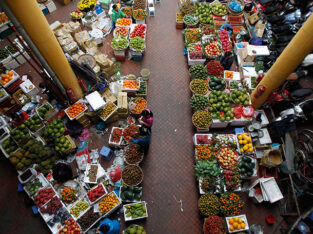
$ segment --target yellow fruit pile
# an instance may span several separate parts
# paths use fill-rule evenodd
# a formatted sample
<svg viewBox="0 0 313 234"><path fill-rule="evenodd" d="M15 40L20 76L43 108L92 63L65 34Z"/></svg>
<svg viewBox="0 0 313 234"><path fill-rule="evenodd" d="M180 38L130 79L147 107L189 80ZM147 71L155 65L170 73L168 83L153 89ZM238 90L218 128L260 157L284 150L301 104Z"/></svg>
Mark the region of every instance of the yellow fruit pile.
<svg viewBox="0 0 313 234"><path fill-rule="evenodd" d="M228 220L229 228L230 231L245 229L246 226L244 222L241 218L235 217L236 218L232 218Z"/></svg>
<svg viewBox="0 0 313 234"><path fill-rule="evenodd" d="M238 135L238 140L240 147L240 151L241 153L246 152L253 152L253 149L252 140L249 134L245 133L241 133L243 134Z"/></svg>

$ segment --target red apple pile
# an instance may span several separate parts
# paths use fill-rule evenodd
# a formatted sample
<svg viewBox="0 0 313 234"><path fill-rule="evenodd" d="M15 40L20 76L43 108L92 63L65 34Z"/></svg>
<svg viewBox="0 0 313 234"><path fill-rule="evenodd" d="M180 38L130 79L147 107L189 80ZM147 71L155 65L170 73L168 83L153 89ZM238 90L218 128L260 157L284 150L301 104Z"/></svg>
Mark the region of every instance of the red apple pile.
<svg viewBox="0 0 313 234"><path fill-rule="evenodd" d="M238 156L236 155L232 149L225 147L223 147L219 152L217 156L217 158L219 162L224 169L233 170L237 165Z"/></svg>
<svg viewBox="0 0 313 234"><path fill-rule="evenodd" d="M210 43L205 47L205 53L210 57L215 57L219 55L220 55L221 51L218 45L218 42L215 41Z"/></svg>
<svg viewBox="0 0 313 234"><path fill-rule="evenodd" d="M203 53L201 52L192 51L194 52L190 52L189 55L190 59L194 60L201 59L202 59L202 57Z"/></svg>
<svg viewBox="0 0 313 234"><path fill-rule="evenodd" d="M81 233L81 230L77 223L76 223L72 217L67 220L65 220L65 224L64 227L59 230L59 234L77 234Z"/></svg>
<svg viewBox="0 0 313 234"><path fill-rule="evenodd" d="M133 38L137 36L142 38L145 39L145 34L146 26L142 24L137 24L139 25L136 25L130 35L130 38Z"/></svg>
<svg viewBox="0 0 313 234"><path fill-rule="evenodd" d="M224 52L231 51L232 49L232 47L230 41L228 32L226 30L223 30L219 31L219 36L222 44L222 48Z"/></svg>
<svg viewBox="0 0 313 234"><path fill-rule="evenodd" d="M105 191L102 185L100 183L97 187L87 192L88 197L91 202L94 202L95 201L100 197L105 194Z"/></svg>
<svg viewBox="0 0 313 234"><path fill-rule="evenodd" d="M45 188L47 189L43 189L39 190L39 191L34 200L35 204L40 207L42 206L50 200L55 194L55 193L52 188Z"/></svg>

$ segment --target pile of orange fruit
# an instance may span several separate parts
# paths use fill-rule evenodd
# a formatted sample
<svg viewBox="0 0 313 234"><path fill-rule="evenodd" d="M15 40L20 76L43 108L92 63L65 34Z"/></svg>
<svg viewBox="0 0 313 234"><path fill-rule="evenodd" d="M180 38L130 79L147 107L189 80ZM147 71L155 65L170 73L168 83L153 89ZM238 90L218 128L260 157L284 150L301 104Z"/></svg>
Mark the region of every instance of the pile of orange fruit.
<svg viewBox="0 0 313 234"><path fill-rule="evenodd" d="M244 221L240 218L236 217L234 218L232 218L228 220L229 228L230 231L245 229L246 225Z"/></svg>
<svg viewBox="0 0 313 234"><path fill-rule="evenodd" d="M128 80L124 80L123 83L123 89L139 89L139 83L138 81Z"/></svg>
<svg viewBox="0 0 313 234"><path fill-rule="evenodd" d="M240 151L241 153L246 152L251 152L255 151L253 149L252 140L250 135L246 133L243 133L237 136L239 145L240 145Z"/></svg>
<svg viewBox="0 0 313 234"><path fill-rule="evenodd" d="M116 206L119 205L119 201L115 194L113 193L111 193L103 198L99 203L99 210L103 215L103 213L107 213L111 210Z"/></svg>
<svg viewBox="0 0 313 234"><path fill-rule="evenodd" d="M116 24L116 25L129 26L131 25L131 19L127 18L119 18L121 19L117 19Z"/></svg>
<svg viewBox="0 0 313 234"><path fill-rule="evenodd" d="M2 74L1 79L1 84L4 85L6 84L13 79L13 77L14 73L11 71L9 72L7 73L9 74Z"/></svg>
<svg viewBox="0 0 313 234"><path fill-rule="evenodd" d="M77 116L82 112L85 110L85 105L83 103L77 102L79 103L76 103L66 110L67 114L72 118L76 117Z"/></svg>

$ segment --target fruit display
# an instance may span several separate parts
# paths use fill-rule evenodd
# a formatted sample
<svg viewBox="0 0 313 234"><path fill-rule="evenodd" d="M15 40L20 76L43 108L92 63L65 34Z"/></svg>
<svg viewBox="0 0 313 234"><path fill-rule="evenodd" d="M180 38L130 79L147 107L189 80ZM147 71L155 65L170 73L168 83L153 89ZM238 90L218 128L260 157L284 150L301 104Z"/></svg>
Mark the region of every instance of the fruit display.
<svg viewBox="0 0 313 234"><path fill-rule="evenodd" d="M55 149L56 151L64 153L65 152L70 148L72 147L72 145L68 138L64 136L60 137L59 137L55 139Z"/></svg>
<svg viewBox="0 0 313 234"><path fill-rule="evenodd" d="M252 143L252 139L250 135L247 133L244 133L237 135L239 146L240 153L252 153L254 151Z"/></svg>
<svg viewBox="0 0 313 234"><path fill-rule="evenodd" d="M213 18L210 4L208 3L199 3L195 14L199 17L199 20L201 24L208 24L212 25L213 23Z"/></svg>
<svg viewBox="0 0 313 234"><path fill-rule="evenodd" d="M223 147L218 153L216 158L224 169L228 169L231 170L237 166L238 156L233 150L227 147Z"/></svg>
<svg viewBox="0 0 313 234"><path fill-rule="evenodd" d="M50 187L51 188L47 188L39 190L38 193L34 199L35 204L39 207L43 206L46 203L52 198L56 195L55 194L54 190Z"/></svg>
<svg viewBox="0 0 313 234"><path fill-rule="evenodd" d="M44 133L44 137L48 138L46 139L51 139L57 137L59 137L63 135L65 131L65 128L64 123L61 118L56 118L58 119L53 119L53 120L49 122L45 129Z"/></svg>
<svg viewBox="0 0 313 234"><path fill-rule="evenodd" d="M214 28L210 25L202 25L200 26L201 32L201 34L204 35L211 35L215 33Z"/></svg>
<svg viewBox="0 0 313 234"><path fill-rule="evenodd" d="M222 30L218 32L220 40L222 44L222 50L225 52L230 52L232 51L232 47L231 45L229 36L228 31L227 32L224 28L224 30Z"/></svg>
<svg viewBox="0 0 313 234"><path fill-rule="evenodd" d="M213 60L211 60L207 65L207 72L209 75L222 77L224 69L222 65L217 61Z"/></svg>
<svg viewBox="0 0 313 234"><path fill-rule="evenodd" d="M90 167L88 171L88 176L87 174L89 181L90 182L95 182L93 183L97 182L97 181L98 165L90 165Z"/></svg>
<svg viewBox="0 0 313 234"><path fill-rule="evenodd" d="M146 36L146 25L142 24L137 24L133 29L130 34L130 38L139 37L143 38L144 40Z"/></svg>
<svg viewBox="0 0 313 234"><path fill-rule="evenodd" d="M96 5L96 1L94 0L80 0L77 5L77 8L82 11L91 11Z"/></svg>
<svg viewBox="0 0 313 234"><path fill-rule="evenodd" d="M221 217L217 216L210 216L205 220L203 229L204 233L205 234L219 234L226 233L226 230L223 219Z"/></svg>
<svg viewBox="0 0 313 234"><path fill-rule="evenodd" d="M7 15L3 12L1 12L0 15L0 24L6 23L8 20L8 19Z"/></svg>
<svg viewBox="0 0 313 234"><path fill-rule="evenodd" d="M241 12L243 9L242 4L241 6L240 2L234 1L230 1L228 4L229 8L234 11L237 12Z"/></svg>
<svg viewBox="0 0 313 234"><path fill-rule="evenodd" d="M8 51L9 50L3 49L0 48L0 60L2 60L6 58L10 55Z"/></svg>
<svg viewBox="0 0 313 234"><path fill-rule="evenodd" d="M128 234L136 233L141 234L146 234L146 232L143 227L143 226L132 224L132 225L125 229L123 233Z"/></svg>
<svg viewBox="0 0 313 234"><path fill-rule="evenodd" d="M139 90L137 91L137 95L143 96L147 95L147 82L145 81L141 81L140 84Z"/></svg>
<svg viewBox="0 0 313 234"><path fill-rule="evenodd" d="M244 204L240 197L237 194L233 193L225 193L227 194L222 194L220 198L220 202L221 206L220 205L221 211L225 216L232 216L239 215L242 211Z"/></svg>
<svg viewBox="0 0 313 234"><path fill-rule="evenodd" d="M224 183L222 179L221 180L221 175L220 175L216 177L211 176L205 177L200 179L200 186L201 190L205 193L223 193L224 191Z"/></svg>
<svg viewBox="0 0 313 234"><path fill-rule="evenodd" d="M135 201L139 201L141 199L142 193L142 187L124 186L121 187L121 192L120 196L123 201L128 201L132 202Z"/></svg>
<svg viewBox="0 0 313 234"><path fill-rule="evenodd" d="M143 10L146 9L146 1L144 0L134 0L134 4L132 8L134 9L132 10L136 10L141 9Z"/></svg>
<svg viewBox="0 0 313 234"><path fill-rule="evenodd" d="M136 141L139 137L139 126L135 125L136 124L132 124L130 125L125 128L123 133L124 139L128 140L134 138Z"/></svg>
<svg viewBox="0 0 313 234"><path fill-rule="evenodd" d="M41 118L44 119L48 116L49 112L52 108L48 103L45 103L45 104L41 106L38 110L38 113Z"/></svg>
<svg viewBox="0 0 313 234"><path fill-rule="evenodd" d="M186 44L192 43L196 43L200 41L201 37L201 35L198 28L189 28L185 29L185 38Z"/></svg>
<svg viewBox="0 0 313 234"><path fill-rule="evenodd" d="M78 9L76 9L76 10L71 12L71 17L74 19L81 19L84 15L84 13Z"/></svg>
<svg viewBox="0 0 313 234"><path fill-rule="evenodd" d="M191 60L202 60L203 58L203 54L201 50L201 52L193 51L191 53L190 51L188 55Z"/></svg>
<svg viewBox="0 0 313 234"><path fill-rule="evenodd" d="M221 170L219 166L217 161L214 159L210 160L198 161L197 162L195 166L195 175L197 179L198 180L203 177L207 177L210 176L215 177L221 174Z"/></svg>
<svg viewBox="0 0 313 234"><path fill-rule="evenodd" d="M201 135L203 134L199 135L197 133L196 138L196 144L201 144L199 145L204 144L210 144L212 143L212 139L211 141L210 135L204 134L206 135Z"/></svg>
<svg viewBox="0 0 313 234"><path fill-rule="evenodd" d="M102 118L106 120L117 108L112 102L107 102L103 109L103 110L100 115Z"/></svg>
<svg viewBox="0 0 313 234"><path fill-rule="evenodd" d="M78 192L78 190L76 189L74 189L70 187L64 187L61 192L61 195L62 201L68 204L75 202L78 198L77 194Z"/></svg>
<svg viewBox="0 0 313 234"><path fill-rule="evenodd" d="M226 219L229 230L230 231L232 232L235 231L237 232L246 230L246 229L248 225L245 216L241 216L237 217L227 217Z"/></svg>
<svg viewBox="0 0 313 234"><path fill-rule="evenodd" d="M36 114L29 119L25 121L25 124L30 131L35 132L39 129L44 126L44 125L41 120L37 114Z"/></svg>
<svg viewBox="0 0 313 234"><path fill-rule="evenodd" d="M191 66L189 70L189 72L192 78L199 79L207 80L206 79L208 78L208 74L207 74L205 66L200 64L196 64L196 65Z"/></svg>
<svg viewBox="0 0 313 234"><path fill-rule="evenodd" d="M213 147L209 145L196 145L195 153L196 157L196 160L199 161L208 160L214 158L217 154L216 149Z"/></svg>
<svg viewBox="0 0 313 234"><path fill-rule="evenodd" d="M27 183L24 187L24 189L28 192L31 197L37 193L37 191L43 187L43 185L39 179L40 178L35 178L35 179Z"/></svg>
<svg viewBox="0 0 313 234"><path fill-rule="evenodd" d="M131 113L135 114L139 114L144 110L147 108L147 102L144 98L138 97L131 99L131 102L135 103L136 105L131 111Z"/></svg>
<svg viewBox="0 0 313 234"><path fill-rule="evenodd" d="M1 146L7 154L10 154L18 149L18 147L16 143L15 142L12 137L8 137L7 139L2 142Z"/></svg>
<svg viewBox="0 0 313 234"><path fill-rule="evenodd" d="M56 233L55 227L60 228L61 228L61 225L65 225L65 221L69 219L71 216L65 207L64 206L57 210L56 214L51 217L47 222L47 223L49 227L54 229Z"/></svg>
<svg viewBox="0 0 313 234"><path fill-rule="evenodd" d="M122 89L127 90L138 90L139 88L139 81L133 80L123 80L123 82Z"/></svg>
<svg viewBox="0 0 313 234"><path fill-rule="evenodd" d="M243 177L248 177L248 178L253 176L254 174L255 167L256 165L256 161L253 159L247 156L243 156L240 160L238 164L238 168L240 173Z"/></svg>
<svg viewBox="0 0 313 234"><path fill-rule="evenodd" d="M127 37L129 32L129 29L126 27L117 27L114 31L114 35L116 35L116 37Z"/></svg>
<svg viewBox="0 0 313 234"><path fill-rule="evenodd" d="M246 89L241 89L243 90L235 89L237 90L233 90L232 93L231 98L232 96L232 101L236 104L245 105L243 106L248 106L249 104L250 99L248 94L247 93Z"/></svg>
<svg viewBox="0 0 313 234"><path fill-rule="evenodd" d="M144 51L145 47L145 40L141 37L136 36L136 37L130 39L129 46L129 48L135 51L140 52Z"/></svg>
<svg viewBox="0 0 313 234"><path fill-rule="evenodd" d="M30 135L28 129L27 129L25 124L21 124L21 125L17 127L10 132L11 136L18 144L22 143L29 138L30 138Z"/></svg>
<svg viewBox="0 0 313 234"><path fill-rule="evenodd" d="M118 26L130 26L131 24L131 22L132 20L128 18L119 18L121 19L117 19L116 24Z"/></svg>
<svg viewBox="0 0 313 234"><path fill-rule="evenodd" d="M123 130L122 128L118 128L114 127L113 129L112 127L112 130L109 141L111 143L119 144L121 142L123 135Z"/></svg>
<svg viewBox="0 0 313 234"><path fill-rule="evenodd" d="M226 188L227 191L233 191L239 189L241 185L241 181L238 169L237 168L233 168L231 169L227 169L229 170L224 169L223 172Z"/></svg>
<svg viewBox="0 0 313 234"><path fill-rule="evenodd" d="M230 88L231 90L238 89L240 84L238 81L233 80L231 81L230 82Z"/></svg>
<svg viewBox="0 0 313 234"><path fill-rule="evenodd" d="M198 18L196 16L192 15L186 15L183 17L183 21L187 26L196 25L198 22Z"/></svg>
<svg viewBox="0 0 313 234"><path fill-rule="evenodd" d="M209 80L208 84L209 84L210 89L216 91L222 91L226 89L226 81L223 79L219 77L216 77L212 76Z"/></svg>
<svg viewBox="0 0 313 234"><path fill-rule="evenodd" d="M211 112L213 120L214 119L218 119L222 122L226 121L230 121L234 116L233 111L231 107L231 101L230 96L229 94L225 92L219 91L214 90L209 96L209 101L211 105L210 109L208 110Z"/></svg>
<svg viewBox="0 0 313 234"><path fill-rule="evenodd" d="M90 201L90 202L94 202L101 197L106 194L106 192L101 184L98 185L98 186L87 192L87 195Z"/></svg>
<svg viewBox="0 0 313 234"><path fill-rule="evenodd" d="M233 77L234 73L231 71L225 71L224 76L226 79L233 79Z"/></svg>
<svg viewBox="0 0 313 234"><path fill-rule="evenodd" d="M1 76L1 80L0 81L2 85L5 85L9 82L14 78L14 73L11 71L6 74L2 74Z"/></svg>
<svg viewBox="0 0 313 234"><path fill-rule="evenodd" d="M138 10L133 10L133 14L132 15L134 19L139 20L144 20L147 16L147 12L145 10L141 9L136 9Z"/></svg>
<svg viewBox="0 0 313 234"><path fill-rule="evenodd" d="M198 43L196 44L188 44L187 47L187 51L190 52L202 52L202 49L200 44Z"/></svg>
<svg viewBox="0 0 313 234"><path fill-rule="evenodd" d="M79 115L87 109L86 105L82 104L84 103L78 102L74 104L65 110L65 111L70 118L73 119Z"/></svg>
<svg viewBox="0 0 313 234"><path fill-rule="evenodd" d="M190 103L193 109L198 110L203 110L209 106L209 104L208 97L200 94L195 94L191 97L190 102Z"/></svg>
<svg viewBox="0 0 313 234"><path fill-rule="evenodd" d="M58 233L61 234L66 234L81 233L81 229L77 223L76 223L72 217L71 217L67 220L65 220L65 225L60 229Z"/></svg>
<svg viewBox="0 0 313 234"><path fill-rule="evenodd" d="M124 149L123 154L125 161L128 164L137 164L141 162L144 156L144 153L140 150L140 146L137 144L133 144L131 143Z"/></svg>
<svg viewBox="0 0 313 234"><path fill-rule="evenodd" d="M16 53L17 52L19 52L15 49L16 48L12 46L14 45L9 45L7 46L6 47L6 48L12 55Z"/></svg>
<svg viewBox="0 0 313 234"><path fill-rule="evenodd" d="M141 202L139 203L132 204L126 205L124 206L125 218L126 220L133 219L137 219L145 217L147 217L147 213L146 206L145 202Z"/></svg>
<svg viewBox="0 0 313 234"><path fill-rule="evenodd" d="M208 193L203 195L199 198L198 205L200 212L202 215L207 216L217 215L219 213L220 205L219 198L216 196L212 194Z"/></svg>
<svg viewBox="0 0 313 234"><path fill-rule="evenodd" d="M70 209L70 213L76 218L80 216L80 214L84 212L89 206L87 202L83 199L82 200L78 202Z"/></svg>
<svg viewBox="0 0 313 234"><path fill-rule="evenodd" d="M219 56L221 54L221 50L219 46L219 43L216 41L212 41L214 42L211 42L205 46L204 50L207 57L213 58Z"/></svg>
<svg viewBox="0 0 313 234"><path fill-rule="evenodd" d="M125 7L121 8L121 10L126 16L127 17L133 16L132 15L132 11L133 11L131 7Z"/></svg>
<svg viewBox="0 0 313 234"><path fill-rule="evenodd" d="M123 50L127 48L128 46L128 41L126 37L118 36L119 37L114 37L112 41L111 42L111 47L116 50Z"/></svg>
<svg viewBox="0 0 313 234"><path fill-rule="evenodd" d="M231 134L219 134L216 138L216 147L219 148L224 147L226 145L235 151L236 151L237 148L237 144L235 136Z"/></svg>
<svg viewBox="0 0 313 234"><path fill-rule="evenodd" d="M214 14L219 16L227 14L227 11L226 6L219 2L220 3L213 3L211 6L213 14Z"/></svg>
<svg viewBox="0 0 313 234"><path fill-rule="evenodd" d="M183 18L184 14L180 13L176 13L176 22L179 23L183 23Z"/></svg>
<svg viewBox="0 0 313 234"><path fill-rule="evenodd" d="M136 186L140 184L142 182L143 178L143 173L142 169L139 166L135 165L129 165L125 167L122 172L122 179L125 184L129 186Z"/></svg>
<svg viewBox="0 0 313 234"><path fill-rule="evenodd" d="M95 209L91 208L77 220L77 222L80 226L83 232L84 231L85 231L90 227L100 218L100 214L98 212L94 212L94 210Z"/></svg>
<svg viewBox="0 0 313 234"><path fill-rule="evenodd" d="M181 12L187 15L187 14L191 14L196 11L197 8L196 7L191 1L192 0L188 0L184 1L180 9Z"/></svg>
<svg viewBox="0 0 313 234"><path fill-rule="evenodd" d="M196 94L204 94L208 91L208 87L207 83L203 80L199 79L195 79L191 81L190 86L191 91Z"/></svg>
<svg viewBox="0 0 313 234"><path fill-rule="evenodd" d="M60 200L57 196L54 196L48 203L40 208L40 212L45 214L54 215L55 215L58 210L63 206Z"/></svg>
<svg viewBox="0 0 313 234"><path fill-rule="evenodd" d="M111 193L107 195L102 199L101 200L98 204L99 210L102 214L106 214L120 204L120 202L118 198L114 192Z"/></svg>
<svg viewBox="0 0 313 234"><path fill-rule="evenodd" d="M192 117L192 121L195 127L205 129L203 128L207 128L211 125L212 119L211 120L211 115L210 113L206 111L199 110L195 112Z"/></svg>

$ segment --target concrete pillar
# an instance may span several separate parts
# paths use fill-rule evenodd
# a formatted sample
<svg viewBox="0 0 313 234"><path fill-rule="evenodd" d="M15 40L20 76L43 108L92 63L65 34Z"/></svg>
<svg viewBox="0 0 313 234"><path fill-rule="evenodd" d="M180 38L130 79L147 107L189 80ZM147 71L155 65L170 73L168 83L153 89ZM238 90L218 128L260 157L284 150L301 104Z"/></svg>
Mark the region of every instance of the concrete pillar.
<svg viewBox="0 0 313 234"><path fill-rule="evenodd" d="M79 85L77 78L67 60L62 49L59 44L44 15L38 5L37 0L4 0L13 13L23 26L27 33L47 62L56 74L62 84L66 88L72 88L76 97L79 98L82 96L82 91Z"/></svg>
<svg viewBox="0 0 313 234"><path fill-rule="evenodd" d="M258 109L267 99L273 90L278 88L286 79L299 65L303 60L313 49L313 14L312 14L303 25L279 57L253 92L251 97L253 106ZM262 85L267 88L262 95L257 98L254 97L254 95L260 85Z"/></svg>

